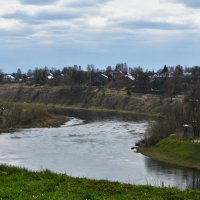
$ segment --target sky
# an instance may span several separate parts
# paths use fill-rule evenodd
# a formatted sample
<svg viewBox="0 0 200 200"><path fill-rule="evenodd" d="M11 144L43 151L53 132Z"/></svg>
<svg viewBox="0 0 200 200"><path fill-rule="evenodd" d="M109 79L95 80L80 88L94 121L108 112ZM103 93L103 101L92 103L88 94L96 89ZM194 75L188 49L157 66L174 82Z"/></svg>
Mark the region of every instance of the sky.
<svg viewBox="0 0 200 200"><path fill-rule="evenodd" d="M183 66L189 66L200 65L200 0L91 0L0 0L0 68L5 72L16 72L19 67L24 72L37 67L60 68L75 65L81 65L84 70L88 64L94 64L96 68L104 69L108 66L114 66L118 63L127 63L129 67L133 67L140 66L145 69L154 70L162 68L165 64L169 66L175 66L179 64Z"/></svg>

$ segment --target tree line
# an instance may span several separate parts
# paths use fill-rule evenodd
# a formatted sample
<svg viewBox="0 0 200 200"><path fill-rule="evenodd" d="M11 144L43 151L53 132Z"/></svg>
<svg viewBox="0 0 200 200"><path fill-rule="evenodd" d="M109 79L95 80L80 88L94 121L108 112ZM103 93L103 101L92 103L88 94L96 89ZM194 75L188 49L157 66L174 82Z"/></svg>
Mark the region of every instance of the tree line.
<svg viewBox="0 0 200 200"><path fill-rule="evenodd" d="M153 93L164 94L170 96L187 92L187 91L192 89L200 80L200 66L195 66L190 68L186 67L185 68L180 65L173 67L164 65L164 67L156 71L152 70L144 70L140 67L128 67L126 63L122 63L115 66L116 67L109 66L104 69L96 69L94 65L88 65L86 70L82 70L81 66L76 65L67 67L60 69L53 68L49 69L48 67L39 68L35 68L34 70L29 69L26 73L22 73L21 68L17 69L17 72L13 72L11 75L15 78L15 81L25 82L28 84L37 84L41 85L48 84L54 86L63 85L61 84L72 85L80 85L101 86L105 86L117 88L121 88L125 87L129 88L129 92L149 93ZM5 81L4 77L5 75L1 69L0 72L0 83ZM135 80L126 79L130 74ZM120 73L118 77L114 76L117 72Z"/></svg>

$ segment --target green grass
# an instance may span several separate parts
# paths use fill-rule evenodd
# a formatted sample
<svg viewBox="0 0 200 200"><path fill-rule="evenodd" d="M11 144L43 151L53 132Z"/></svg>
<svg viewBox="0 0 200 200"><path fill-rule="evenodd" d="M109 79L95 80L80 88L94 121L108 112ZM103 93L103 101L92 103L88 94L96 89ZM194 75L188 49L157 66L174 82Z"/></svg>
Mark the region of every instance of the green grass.
<svg viewBox="0 0 200 200"><path fill-rule="evenodd" d="M34 199L47 200L114 200L112 199L121 200L133 199L138 200L176 200L174 199L183 200L190 200L200 199L200 191L195 191L191 190L181 191L177 189L173 188L158 188L150 186L136 186L128 184L122 184L115 182L102 181L98 181L81 178L75 178L69 177L65 175L59 175L46 170L41 172L31 172L26 170L13 167L9 167L4 165L0 165L0 199L13 200L30 200Z"/></svg>
<svg viewBox="0 0 200 200"><path fill-rule="evenodd" d="M200 170L200 144L195 144L188 140L184 140L176 136L169 136L169 137L162 140L153 147L149 148L141 149L141 152L146 155L154 158L161 161L184 167L194 168Z"/></svg>

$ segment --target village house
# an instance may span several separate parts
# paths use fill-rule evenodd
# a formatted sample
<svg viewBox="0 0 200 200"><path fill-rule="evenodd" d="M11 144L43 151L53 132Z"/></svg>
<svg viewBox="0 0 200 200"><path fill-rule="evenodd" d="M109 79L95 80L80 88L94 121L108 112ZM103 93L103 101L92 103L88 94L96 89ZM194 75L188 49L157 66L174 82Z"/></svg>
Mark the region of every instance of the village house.
<svg viewBox="0 0 200 200"><path fill-rule="evenodd" d="M5 74L3 77L3 81L6 82L15 82L16 81L15 77L9 74Z"/></svg>

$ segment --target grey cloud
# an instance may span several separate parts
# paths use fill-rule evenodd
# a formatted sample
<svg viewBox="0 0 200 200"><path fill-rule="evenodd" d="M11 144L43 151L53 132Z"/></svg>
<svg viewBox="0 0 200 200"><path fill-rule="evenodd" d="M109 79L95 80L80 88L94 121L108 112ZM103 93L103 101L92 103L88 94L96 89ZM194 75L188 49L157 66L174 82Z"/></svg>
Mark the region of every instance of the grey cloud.
<svg viewBox="0 0 200 200"><path fill-rule="evenodd" d="M161 22L157 22L141 21L137 21L135 22L129 22L121 23L121 26L125 27L123 28L136 29L151 29L168 30L183 30L191 28L191 27L184 25L171 23Z"/></svg>
<svg viewBox="0 0 200 200"><path fill-rule="evenodd" d="M0 30L0 36L3 37L25 37L23 36L31 34L33 30L31 29L27 30L21 30L13 32L4 30Z"/></svg>
<svg viewBox="0 0 200 200"><path fill-rule="evenodd" d="M21 19L19 20L23 19L30 18L28 17L30 16L25 13L19 12L15 12L17 13L7 14L3 15L3 18L10 19Z"/></svg>
<svg viewBox="0 0 200 200"><path fill-rule="evenodd" d="M38 14L36 18L39 19L49 20L64 19L71 19L80 18L82 15L80 13L74 12L61 12L63 13L59 12L45 12Z"/></svg>
<svg viewBox="0 0 200 200"><path fill-rule="evenodd" d="M174 2L183 4L189 7L196 8L200 8L200 1L198 0L171 0Z"/></svg>
<svg viewBox="0 0 200 200"><path fill-rule="evenodd" d="M69 3L67 5L74 7L81 7L79 8L84 7L89 7L96 6L96 5L105 3L111 1L109 0L94 0L96 1L92 0L94 1L87 1L79 2L81 1L77 2L78 1Z"/></svg>
<svg viewBox="0 0 200 200"><path fill-rule="evenodd" d="M108 2L112 0L86 0L88 1L80 0L76 0L72 2L67 2L66 1L65 6L77 9L92 8L96 8L102 5L103 4L107 3Z"/></svg>
<svg viewBox="0 0 200 200"><path fill-rule="evenodd" d="M45 20L49 20L68 19L73 19L80 18L81 16L81 14L77 12L42 12L38 14L35 16L31 16L26 13L18 12L17 13L9 14L3 16L4 18L11 19L16 19L27 22L32 23L41 23L47 21Z"/></svg>
<svg viewBox="0 0 200 200"><path fill-rule="evenodd" d="M4 44L13 45L18 43L22 43L26 41L30 40L31 35L35 32L34 31L30 26L27 30L27 28L22 30L18 30L14 32L11 31L1 30L0 31L1 44L3 45Z"/></svg>
<svg viewBox="0 0 200 200"><path fill-rule="evenodd" d="M91 13L95 12L95 11L100 4L110 1L111 0L91 0L85 1L87 2L80 0L82 1L76 1L68 3L64 5L62 10L58 11L48 11L38 12L36 16L32 16L27 13L24 11L14 13L10 14L6 14L2 17L10 19L16 19L24 21L27 21L35 23L47 20L70 19L75 19L80 18L86 14L87 12ZM37 1L31 0L21 0L22 3L37 4L44 4L56 2L56 0L43 0L45 1L39 0L35 0Z"/></svg>
<svg viewBox="0 0 200 200"><path fill-rule="evenodd" d="M69 5L67 6L74 7L80 7L78 8L87 7L91 7L95 5L95 2L92 3L88 2L72 2L66 5Z"/></svg>
<svg viewBox="0 0 200 200"><path fill-rule="evenodd" d="M8 19L15 19L19 20L24 23L31 25L44 24L46 23L46 20L42 19L39 19L35 17L32 17L28 15L25 13L16 13L12 14L8 14L3 16L3 18Z"/></svg>
<svg viewBox="0 0 200 200"><path fill-rule="evenodd" d="M20 0L21 3L26 4L36 5L49 4L56 2L58 0Z"/></svg>

